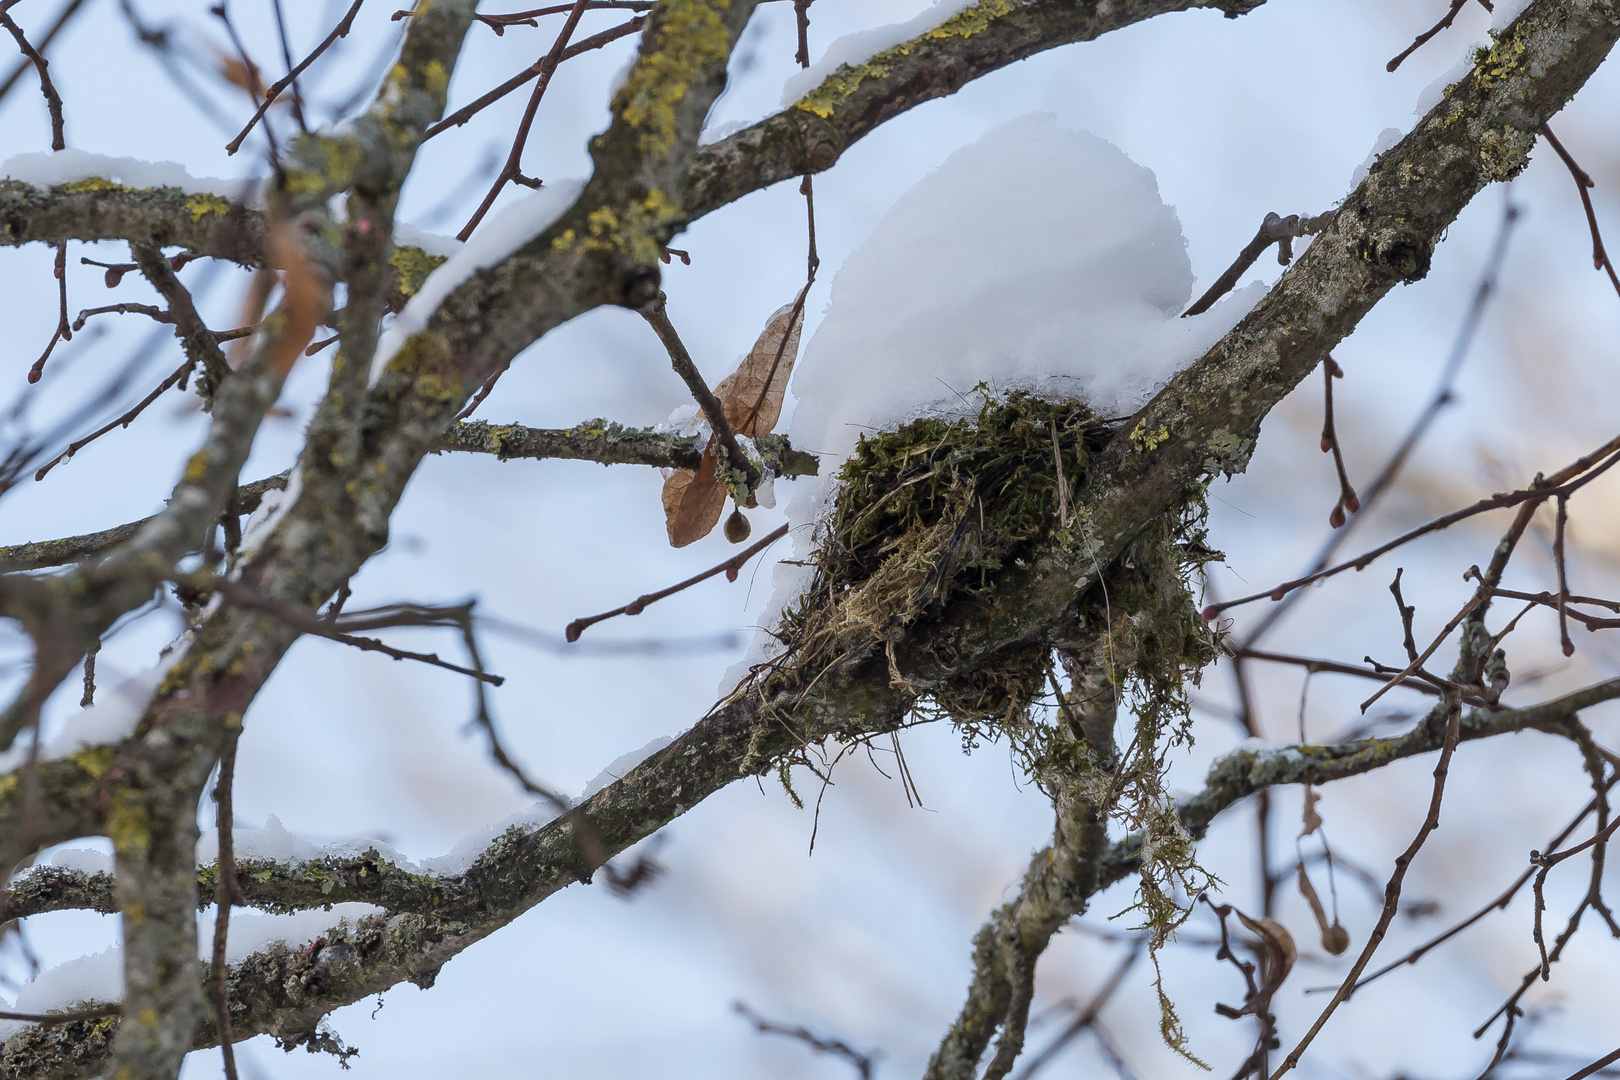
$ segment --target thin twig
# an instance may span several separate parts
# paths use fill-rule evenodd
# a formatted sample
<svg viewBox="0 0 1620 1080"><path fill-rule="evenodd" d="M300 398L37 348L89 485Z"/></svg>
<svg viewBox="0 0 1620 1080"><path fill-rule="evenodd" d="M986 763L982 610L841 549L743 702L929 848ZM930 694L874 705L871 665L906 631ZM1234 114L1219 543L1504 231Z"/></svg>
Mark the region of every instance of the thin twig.
<svg viewBox="0 0 1620 1080"><path fill-rule="evenodd" d="M217 807L216 832L218 837L216 913L213 943L211 993L214 1003L224 1070L227 1080L237 1080L229 1009L227 951L229 916L238 891L235 876L232 796L237 745L240 728L239 722L235 730L228 731L220 755L220 770L214 792Z"/></svg>
<svg viewBox="0 0 1620 1080"><path fill-rule="evenodd" d="M1386 70L1392 73L1397 70L1401 63L1428 41L1441 32L1451 26L1456 16L1469 0L1451 0L1450 8L1445 16L1430 29L1418 35L1410 46L1387 63ZM1494 10L1491 0L1478 0L1487 11Z"/></svg>
<svg viewBox="0 0 1620 1080"><path fill-rule="evenodd" d="M1386 887L1384 905L1378 922L1348 975L1332 999L1306 1034L1287 1056L1270 1079L1277 1080L1297 1066L1302 1055L1341 1003L1348 999L1364 969L1384 937L1397 911L1402 885L1408 868L1431 833L1438 827L1442 800L1450 763L1460 737L1461 705L1454 700L1447 711L1446 730L1439 760L1433 773L1434 781L1428 813L1410 845L1396 860L1394 871Z"/></svg>
<svg viewBox="0 0 1620 1080"><path fill-rule="evenodd" d="M1339 497L1329 519L1330 526L1336 530L1346 524L1346 513L1354 514L1360 510L1360 502L1348 477L1341 446L1336 433L1333 404L1333 379L1343 377L1343 369L1329 356L1324 359L1324 423L1320 446L1323 452L1332 454L1340 486Z"/></svg>
<svg viewBox="0 0 1620 1080"><path fill-rule="evenodd" d="M39 468L35 475L35 480L40 481L58 464L73 457L80 449L118 427L126 427L159 397L162 393L183 380L193 368L195 362L189 358L185 362L128 412L87 436L70 444L68 448Z"/></svg>
<svg viewBox="0 0 1620 1080"><path fill-rule="evenodd" d="M638 310L663 342L675 372L682 378L703 413L720 445L727 451L727 466L742 471L746 488L752 493L761 482L758 471L741 448L725 413L724 407L706 383L668 317L666 296L661 291L655 301Z"/></svg>
<svg viewBox="0 0 1620 1080"><path fill-rule="evenodd" d="M85 0L67 0L59 12L55 20L40 39L36 49L42 56L58 35L82 8ZM16 63L4 80L0 82L0 100L4 99L20 80L23 74L33 65L30 59L25 56Z"/></svg>
<svg viewBox="0 0 1620 1080"><path fill-rule="evenodd" d="M816 1052L840 1057L849 1062L862 1080L870 1080L874 1071L875 1055L859 1053L842 1041L817 1036L805 1027L788 1025L769 1020L756 1013L742 1001L733 1004L734 1010L750 1022L759 1033L785 1036L800 1041Z"/></svg>
<svg viewBox="0 0 1620 1080"><path fill-rule="evenodd" d="M296 103L296 79L338 39L346 37L364 0L355 0L348 12L329 35L301 62L265 91L253 116L239 134L226 145L227 153L234 155L253 128L263 117L279 95L290 86L294 87ZM279 13L279 0L276 7Z"/></svg>
<svg viewBox="0 0 1620 1080"><path fill-rule="evenodd" d="M545 63L543 58L472 102L429 127L422 136L424 142L451 127L463 125L480 111L532 80L542 72ZM639 16L624 23L571 44L561 55L559 64L585 52L597 49L640 30L644 24L644 18Z"/></svg>
<svg viewBox="0 0 1620 1080"><path fill-rule="evenodd" d="M52 129L52 150L57 151L65 149L65 127L62 100L49 75L49 62L28 40L22 30L4 9L0 9L0 25L10 32L24 56L33 63L40 79L41 89L49 112Z"/></svg>
<svg viewBox="0 0 1620 1080"><path fill-rule="evenodd" d="M1224 610L1264 599L1280 601L1288 592L1352 569L1361 570L1383 555L1419 538L1485 512L1532 503L1539 504L1549 498L1572 493L1620 461L1620 435L1592 453L1580 459L1551 479L1549 486L1539 486L1496 495L1435 519L1353 559L1280 584L1267 591L1206 606L1202 614L1207 622ZM1594 471L1578 480L1568 479L1588 470Z"/></svg>
<svg viewBox="0 0 1620 1080"><path fill-rule="evenodd" d="M626 605L590 617L575 619L565 628L565 639L571 643L577 641L584 629L602 621L621 615L638 615L647 606L723 572L730 581L735 581L739 570L755 555L786 535L790 526L785 523L761 540L723 562L703 572L662 590L640 596Z"/></svg>
<svg viewBox="0 0 1620 1080"><path fill-rule="evenodd" d="M479 207L458 234L458 239L466 241L509 181L533 188L541 187L541 181L524 176L521 170L521 158L540 103L552 77L583 14L587 0L576 0L549 53L540 62L537 82L521 120L506 163Z"/></svg>
<svg viewBox="0 0 1620 1080"><path fill-rule="evenodd" d="M1542 125L1541 133L1564 162L1575 180L1592 235L1594 267L1606 271L1617 292L1620 293L1620 279L1603 243L1589 190L1595 186L1595 182L1578 164L1553 133L1549 126Z"/></svg>
<svg viewBox="0 0 1620 1080"><path fill-rule="evenodd" d="M1274 212L1268 212L1255 236L1242 250L1234 261L1198 300L1182 313L1182 318L1204 313L1222 296L1235 286L1239 278L1272 243L1280 243L1279 262L1286 266L1292 257L1291 239L1309 234L1320 228L1325 217L1303 218L1299 215L1280 216Z"/></svg>

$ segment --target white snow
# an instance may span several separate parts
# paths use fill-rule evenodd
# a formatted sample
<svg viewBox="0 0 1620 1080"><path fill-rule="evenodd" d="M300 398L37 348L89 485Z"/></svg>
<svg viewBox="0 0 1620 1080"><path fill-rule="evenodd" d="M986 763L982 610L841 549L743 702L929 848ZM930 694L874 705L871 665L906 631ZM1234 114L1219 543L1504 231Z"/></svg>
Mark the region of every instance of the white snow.
<svg viewBox="0 0 1620 1080"><path fill-rule="evenodd" d="M1359 186L1369 173L1379 157L1393 147L1405 136L1399 128L1384 128L1377 138L1372 149L1364 160L1352 173L1351 187Z"/></svg>
<svg viewBox="0 0 1620 1080"><path fill-rule="evenodd" d="M1008 123L955 153L897 202L834 278L825 317L805 350L790 386L798 400L789 430L794 447L822 454L819 478L801 481L788 509L797 560L807 561L837 473L863 432L886 429L921 415L962 416L978 412L977 386L1084 399L1101 415L1128 415L1230 329L1267 290L1258 283L1230 294L1202 316L1178 318L1191 296L1193 274L1177 216L1160 198L1155 177L1116 147L1089 133L1061 128L1049 116L1033 115ZM769 621L808 584L808 568L778 563ZM749 667L770 656L776 639L761 630L748 657L726 674L721 693L728 693Z"/></svg>
<svg viewBox="0 0 1620 1080"><path fill-rule="evenodd" d="M129 157L114 157L73 149L46 153L26 153L13 156L0 165L0 176L44 187L51 187L91 178L101 178L134 189L173 187L189 193L214 194L230 200L247 199L250 205L258 204L258 181L234 181L208 177L192 177L181 164L165 161L146 161Z"/></svg>
<svg viewBox="0 0 1620 1080"><path fill-rule="evenodd" d="M672 743L673 739L664 735L650 741L642 747L618 757L588 783L578 801L583 802L589 799L608 785L618 780L645 760Z"/></svg>
<svg viewBox="0 0 1620 1080"><path fill-rule="evenodd" d="M739 120L729 120L704 129L701 133L698 141L700 146L707 146L719 142L733 134L746 128L751 125L747 121Z"/></svg>
<svg viewBox="0 0 1620 1080"><path fill-rule="evenodd" d="M114 857L105 851L76 847L59 849L51 853L48 866L77 871L88 874L112 873L114 868Z"/></svg>
<svg viewBox="0 0 1620 1080"><path fill-rule="evenodd" d="M291 469L285 488L264 491L260 502L243 527L232 571L233 580L238 575L253 555L289 512L301 492L302 470L296 465Z"/></svg>
<svg viewBox="0 0 1620 1080"><path fill-rule="evenodd" d="M1191 296L1193 274L1176 213L1160 199L1154 174L1094 134L1060 128L1049 116L1016 119L957 152L898 201L835 277L825 317L803 354L791 384L798 401L790 430L794 447L824 454L821 477L830 477L863 431L888 427L924 413L964 415L978 411L974 388L983 382L996 391L1019 389L1084 399L1103 415L1127 415L1223 334L1259 297L1252 291L1228 298L1205 316L1177 318Z"/></svg>
<svg viewBox="0 0 1620 1080"><path fill-rule="evenodd" d="M834 40L815 64L786 80L781 105L786 107L801 99L817 87L843 64L859 65L877 54L925 33L974 4L976 0L936 0L934 6L909 20L847 35Z"/></svg>
<svg viewBox="0 0 1620 1080"><path fill-rule="evenodd" d="M1491 24L1491 29L1497 31L1503 30L1512 22L1517 19L1530 4L1532 0L1495 0Z"/></svg>
<svg viewBox="0 0 1620 1080"><path fill-rule="evenodd" d="M1414 115L1420 117L1424 116L1443 101L1446 89L1464 79L1475 65L1475 55L1478 50L1489 47L1489 43L1476 41L1468 46L1456 62L1443 73L1426 86L1419 96L1414 109Z"/></svg>
<svg viewBox="0 0 1620 1080"><path fill-rule="evenodd" d="M121 1001L124 992L123 947L114 947L52 966L21 987L8 1011L42 1013L81 1004L107 1003ZM329 910L312 910L280 915L233 913L228 927L226 960L233 965L279 941L293 947L303 946L344 923L353 924L366 917L385 913L383 908L363 903L338 903ZM198 958L206 960L212 957L213 909L199 914ZM15 1021L0 1021L0 1041L29 1025Z"/></svg>
<svg viewBox="0 0 1620 1080"><path fill-rule="evenodd" d="M381 335L369 373L374 383L388 362L410 336L420 331L445 298L476 272L494 265L540 234L572 206L583 189L585 180L563 180L550 183L507 207L483 224L466 243L459 246L431 273Z"/></svg>
<svg viewBox="0 0 1620 1080"><path fill-rule="evenodd" d="M87 747L116 743L131 734L162 679L184 653L183 645L189 642L191 636L189 630L165 648L156 666L121 682L113 689L99 688L94 703L68 716L61 729L40 747L39 760L58 760ZM0 755L0 773L10 772L26 762L30 754L29 747L20 743Z"/></svg>
<svg viewBox="0 0 1620 1080"><path fill-rule="evenodd" d="M463 242L452 236L424 231L406 223L396 222L394 226L394 242L400 246L415 247L430 255L448 257L453 255L464 246Z"/></svg>

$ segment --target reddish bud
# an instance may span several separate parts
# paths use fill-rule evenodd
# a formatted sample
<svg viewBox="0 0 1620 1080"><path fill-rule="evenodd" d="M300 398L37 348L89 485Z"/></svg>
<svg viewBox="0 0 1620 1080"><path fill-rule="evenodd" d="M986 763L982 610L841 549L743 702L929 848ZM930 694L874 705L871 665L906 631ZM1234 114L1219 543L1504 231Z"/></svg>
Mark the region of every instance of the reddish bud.
<svg viewBox="0 0 1620 1080"><path fill-rule="evenodd" d="M1575 647L1572 641L1566 641L1563 644L1563 653L1566 657L1574 655Z"/></svg>
<svg viewBox="0 0 1620 1080"><path fill-rule="evenodd" d="M1331 513L1329 519L1330 526L1335 529L1342 527L1346 521L1346 514L1342 503L1335 505Z"/></svg>
<svg viewBox="0 0 1620 1080"><path fill-rule="evenodd" d="M1285 590L1279 587L1270 594L1270 599L1275 602L1280 601L1284 598Z"/></svg>
<svg viewBox="0 0 1620 1080"><path fill-rule="evenodd" d="M1326 453L1331 452L1333 445L1333 440L1325 436L1321 439L1320 446L1321 452Z"/></svg>
<svg viewBox="0 0 1620 1080"><path fill-rule="evenodd" d="M577 642L582 632L583 628L580 622L577 620L568 624L565 630L565 638L567 642L572 643Z"/></svg>
<svg viewBox="0 0 1620 1080"><path fill-rule="evenodd" d="M639 598L624 606L623 613L628 616L639 615L644 609L644 602Z"/></svg>
<svg viewBox="0 0 1620 1080"><path fill-rule="evenodd" d="M1208 623L1217 617L1219 610L1215 605L1205 606L1200 615L1201 620Z"/></svg>
<svg viewBox="0 0 1620 1080"><path fill-rule="evenodd" d="M739 571L737 567L733 566L726 567L725 576L729 582L734 582L738 579Z"/></svg>
<svg viewBox="0 0 1620 1080"><path fill-rule="evenodd" d="M1351 513L1357 513L1361 509L1361 505L1356 494L1352 491L1346 495L1343 501L1344 507Z"/></svg>
<svg viewBox="0 0 1620 1080"><path fill-rule="evenodd" d="M37 383L42 376L42 368L37 366L28 371L27 380L30 384Z"/></svg>
<svg viewBox="0 0 1620 1080"><path fill-rule="evenodd" d="M121 270L110 268L106 270L104 277L105 286L110 289L117 287L121 282L124 272Z"/></svg>

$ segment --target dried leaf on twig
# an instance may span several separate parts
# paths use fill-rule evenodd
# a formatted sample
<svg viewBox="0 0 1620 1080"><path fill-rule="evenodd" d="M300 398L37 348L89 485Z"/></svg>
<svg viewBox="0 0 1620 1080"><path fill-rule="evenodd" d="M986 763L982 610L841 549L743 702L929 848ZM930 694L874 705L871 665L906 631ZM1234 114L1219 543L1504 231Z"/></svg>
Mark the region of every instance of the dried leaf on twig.
<svg viewBox="0 0 1620 1080"><path fill-rule="evenodd" d="M793 303L774 312L752 349L735 371L718 385L715 392L723 407L727 420L737 435L753 438L771 432L780 418L787 385L797 353L802 325L801 313Z"/></svg>
<svg viewBox="0 0 1620 1080"><path fill-rule="evenodd" d="M1317 810L1317 805L1320 800L1320 796L1311 785L1306 785L1304 789L1304 801L1302 817L1303 827L1299 837L1309 836L1322 826L1323 820Z"/></svg>
<svg viewBox="0 0 1620 1080"><path fill-rule="evenodd" d="M718 523L728 493L716 475L717 457L712 438L695 470L677 469L666 479L662 496L668 534L671 545L677 548L683 547L707 535Z"/></svg>

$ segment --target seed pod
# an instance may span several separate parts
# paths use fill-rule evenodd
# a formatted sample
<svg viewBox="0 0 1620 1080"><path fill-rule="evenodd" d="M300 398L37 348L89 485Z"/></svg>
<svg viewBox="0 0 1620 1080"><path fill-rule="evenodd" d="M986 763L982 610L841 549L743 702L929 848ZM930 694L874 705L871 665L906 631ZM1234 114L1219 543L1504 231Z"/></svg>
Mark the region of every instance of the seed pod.
<svg viewBox="0 0 1620 1080"><path fill-rule="evenodd" d="M727 540L734 544L740 543L748 538L751 532L751 527L746 517L742 515L739 509L734 509L732 513L726 520L724 524L724 534Z"/></svg>

